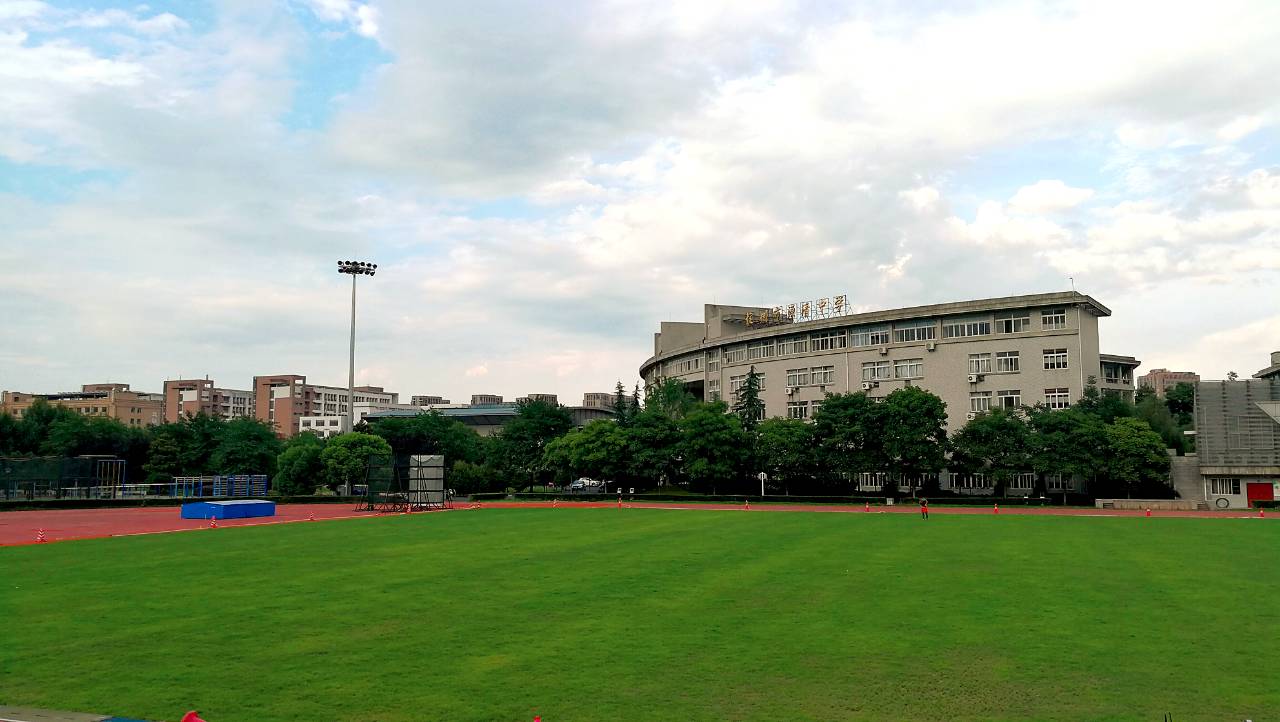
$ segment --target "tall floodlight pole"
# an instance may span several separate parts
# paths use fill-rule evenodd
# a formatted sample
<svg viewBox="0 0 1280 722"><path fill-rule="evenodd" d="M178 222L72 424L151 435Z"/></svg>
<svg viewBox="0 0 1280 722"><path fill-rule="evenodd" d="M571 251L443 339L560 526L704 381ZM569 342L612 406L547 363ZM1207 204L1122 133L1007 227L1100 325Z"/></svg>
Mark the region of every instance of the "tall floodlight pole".
<svg viewBox="0 0 1280 722"><path fill-rule="evenodd" d="M348 397L347 403L348 407L348 431L354 431L354 379L355 345L356 303L356 278L360 275L367 275L371 277L375 275L377 264L357 261L338 261L338 273L352 275L351 304L350 343L349 374Z"/></svg>

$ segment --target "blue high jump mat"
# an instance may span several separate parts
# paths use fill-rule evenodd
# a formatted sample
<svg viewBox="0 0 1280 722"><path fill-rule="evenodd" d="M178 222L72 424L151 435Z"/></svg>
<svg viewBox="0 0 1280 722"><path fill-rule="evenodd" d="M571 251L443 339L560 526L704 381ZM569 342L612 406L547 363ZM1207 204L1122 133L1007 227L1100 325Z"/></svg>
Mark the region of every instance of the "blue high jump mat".
<svg viewBox="0 0 1280 722"><path fill-rule="evenodd" d="M275 502L260 500L231 500L229 501L214 501L185 503L181 507L181 519L233 519L267 517L275 517Z"/></svg>

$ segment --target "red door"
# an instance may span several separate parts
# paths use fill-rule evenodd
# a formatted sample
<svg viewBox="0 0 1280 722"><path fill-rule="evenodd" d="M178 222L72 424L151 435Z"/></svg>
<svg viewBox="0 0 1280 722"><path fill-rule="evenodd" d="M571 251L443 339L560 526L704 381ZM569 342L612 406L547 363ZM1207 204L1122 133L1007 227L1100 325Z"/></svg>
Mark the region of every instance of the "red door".
<svg viewBox="0 0 1280 722"><path fill-rule="evenodd" d="M1272 483L1266 482L1261 483L1247 483L1246 493L1249 506L1253 506L1255 501L1270 501L1274 500L1274 488Z"/></svg>

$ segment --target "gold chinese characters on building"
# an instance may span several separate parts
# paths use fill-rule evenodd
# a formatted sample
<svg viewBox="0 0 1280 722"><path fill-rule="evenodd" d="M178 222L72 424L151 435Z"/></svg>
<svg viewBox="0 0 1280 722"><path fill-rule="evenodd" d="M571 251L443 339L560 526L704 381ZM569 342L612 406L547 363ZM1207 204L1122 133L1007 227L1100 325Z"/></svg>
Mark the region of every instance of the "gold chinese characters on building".
<svg viewBox="0 0 1280 722"><path fill-rule="evenodd" d="M747 327L756 327L801 322L845 315L851 313L846 294L822 298L812 301L805 301L778 306L756 312L746 312L744 322Z"/></svg>

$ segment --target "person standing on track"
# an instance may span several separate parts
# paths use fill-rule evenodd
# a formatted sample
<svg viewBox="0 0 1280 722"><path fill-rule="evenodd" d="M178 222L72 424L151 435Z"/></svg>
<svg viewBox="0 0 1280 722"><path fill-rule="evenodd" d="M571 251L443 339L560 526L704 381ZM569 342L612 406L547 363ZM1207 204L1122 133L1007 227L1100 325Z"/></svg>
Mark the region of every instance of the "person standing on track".
<svg viewBox="0 0 1280 722"><path fill-rule="evenodd" d="M922 519L929 519L928 500L923 498L920 501L920 508Z"/></svg>

